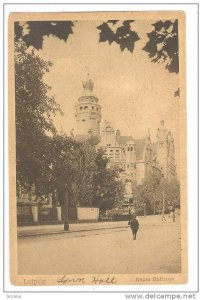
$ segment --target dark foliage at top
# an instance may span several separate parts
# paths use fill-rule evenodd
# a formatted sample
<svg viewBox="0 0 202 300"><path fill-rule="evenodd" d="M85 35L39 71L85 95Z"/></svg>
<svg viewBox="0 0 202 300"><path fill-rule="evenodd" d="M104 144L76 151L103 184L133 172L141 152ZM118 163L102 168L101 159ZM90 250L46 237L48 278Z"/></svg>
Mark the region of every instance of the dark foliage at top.
<svg viewBox="0 0 202 300"><path fill-rule="evenodd" d="M178 88L174 93L174 97L180 97L180 89Z"/></svg>
<svg viewBox="0 0 202 300"><path fill-rule="evenodd" d="M152 58L151 62L160 63L165 63L167 69L171 72L179 73L179 61L178 38L178 20L170 21L171 20L161 21L161 20L153 24L154 30L146 35L148 35L149 40L143 49L144 50L149 53L149 57Z"/></svg>
<svg viewBox="0 0 202 300"><path fill-rule="evenodd" d="M23 34L23 26L21 26L19 22L15 22L14 28L15 32L15 40L19 40L21 37L25 43L26 43L27 47L32 46L36 48L37 50L42 49L43 41L44 36L47 36L51 35L55 36L60 39L64 40L66 42L70 34L74 33L73 32L72 28L74 25L72 21L29 21L26 23L28 26L28 33Z"/></svg>
<svg viewBox="0 0 202 300"><path fill-rule="evenodd" d="M103 22L102 24L97 27L100 31L100 37L99 42L104 42L108 41L110 45L112 42L116 42L120 47L121 51L125 50L126 49L132 53L135 47L135 42L139 40L140 39L138 35L135 31L132 31L130 27L130 23L134 22L134 20L124 20L122 26L118 27L115 32L109 27L114 25L119 21L117 20L108 20L107 22Z"/></svg>

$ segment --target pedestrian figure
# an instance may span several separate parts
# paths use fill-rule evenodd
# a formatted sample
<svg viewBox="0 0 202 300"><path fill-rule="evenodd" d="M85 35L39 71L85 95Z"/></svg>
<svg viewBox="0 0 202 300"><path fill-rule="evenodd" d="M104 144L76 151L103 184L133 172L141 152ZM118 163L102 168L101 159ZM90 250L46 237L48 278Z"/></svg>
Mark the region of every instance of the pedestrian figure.
<svg viewBox="0 0 202 300"><path fill-rule="evenodd" d="M163 206L162 213L162 221L166 221L165 215L165 211Z"/></svg>
<svg viewBox="0 0 202 300"><path fill-rule="evenodd" d="M138 220L137 220L135 215L133 215L131 221L130 220L130 225L132 232L133 236L133 240L137 240L136 239L137 232L139 228L139 224Z"/></svg>

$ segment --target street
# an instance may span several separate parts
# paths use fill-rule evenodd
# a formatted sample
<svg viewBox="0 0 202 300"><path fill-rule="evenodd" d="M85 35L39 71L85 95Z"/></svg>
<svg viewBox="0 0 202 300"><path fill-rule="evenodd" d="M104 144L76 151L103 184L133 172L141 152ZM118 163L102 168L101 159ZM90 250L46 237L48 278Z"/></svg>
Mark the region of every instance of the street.
<svg viewBox="0 0 202 300"><path fill-rule="evenodd" d="M137 240L133 240L130 228L126 221L124 228L115 228L94 230L83 232L76 232L39 236L22 237L18 238L18 273L21 275L36 275L77 274L142 274L157 273L161 274L170 273L180 273L180 222L178 218L175 223L168 219L167 222L155 221L150 221L149 217L140 219L140 229L137 235Z"/></svg>

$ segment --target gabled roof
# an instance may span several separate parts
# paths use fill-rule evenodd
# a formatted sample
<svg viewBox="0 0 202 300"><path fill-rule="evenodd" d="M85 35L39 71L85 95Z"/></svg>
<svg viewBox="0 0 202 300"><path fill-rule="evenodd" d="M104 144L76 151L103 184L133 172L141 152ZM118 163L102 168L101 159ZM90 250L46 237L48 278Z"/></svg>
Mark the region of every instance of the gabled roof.
<svg viewBox="0 0 202 300"><path fill-rule="evenodd" d="M126 144L131 140L133 140L136 147L136 151L137 159L143 159L144 150L147 140L146 138L140 139L135 139L131 136L116 136L116 141L122 146L128 145Z"/></svg>
<svg viewBox="0 0 202 300"><path fill-rule="evenodd" d="M116 136L116 141L122 146L126 145L129 140L131 139L135 140L131 137L133 136Z"/></svg>

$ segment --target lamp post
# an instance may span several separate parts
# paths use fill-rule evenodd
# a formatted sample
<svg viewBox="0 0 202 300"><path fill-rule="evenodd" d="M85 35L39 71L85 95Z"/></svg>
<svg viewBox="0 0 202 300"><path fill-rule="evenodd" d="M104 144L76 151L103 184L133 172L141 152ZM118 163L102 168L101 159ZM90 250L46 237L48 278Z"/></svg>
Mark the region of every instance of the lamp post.
<svg viewBox="0 0 202 300"><path fill-rule="evenodd" d="M165 193L163 189L163 196L162 203L163 201L162 206L162 221L166 221L165 214Z"/></svg>
<svg viewBox="0 0 202 300"><path fill-rule="evenodd" d="M130 225L131 219L131 207L129 205L129 218L128 225Z"/></svg>
<svg viewBox="0 0 202 300"><path fill-rule="evenodd" d="M144 204L144 217L146 217L146 201Z"/></svg>
<svg viewBox="0 0 202 300"><path fill-rule="evenodd" d="M153 188L153 198L154 202L153 213L155 216L156 212L156 201L155 192Z"/></svg>
<svg viewBox="0 0 202 300"><path fill-rule="evenodd" d="M68 231L69 230L68 215L68 205L69 195L67 187L65 187L64 196L64 231Z"/></svg>

